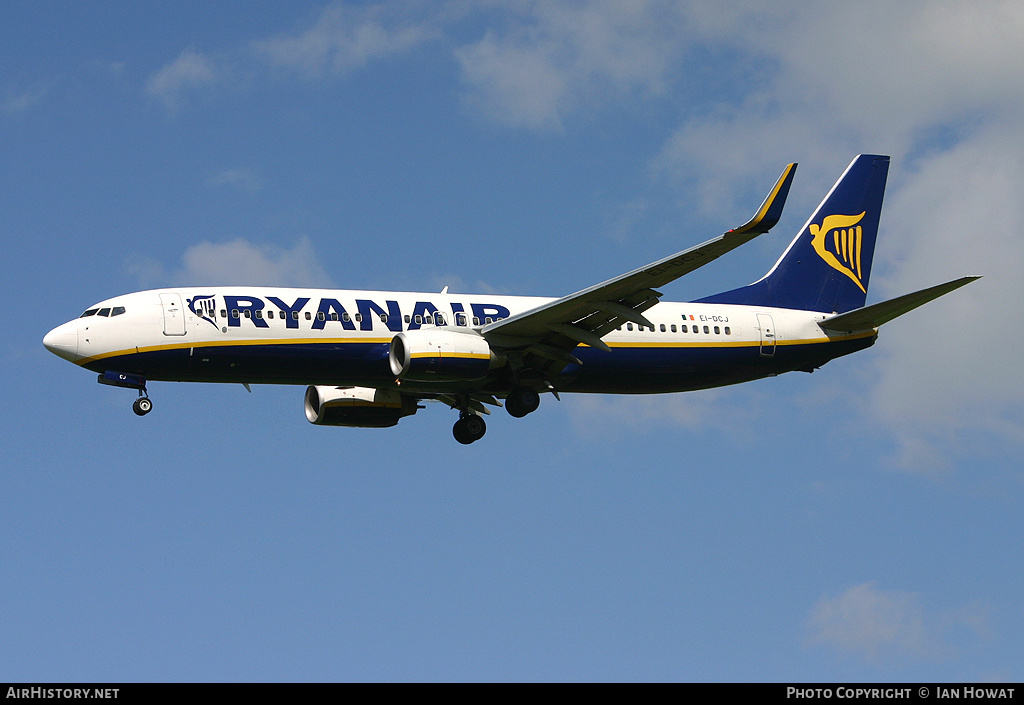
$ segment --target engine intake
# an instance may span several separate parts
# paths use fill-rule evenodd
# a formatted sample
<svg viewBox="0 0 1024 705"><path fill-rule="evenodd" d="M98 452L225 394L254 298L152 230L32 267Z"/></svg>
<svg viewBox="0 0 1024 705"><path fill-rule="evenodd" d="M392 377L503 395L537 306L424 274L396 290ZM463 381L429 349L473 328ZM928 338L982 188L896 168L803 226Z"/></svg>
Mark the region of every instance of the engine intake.
<svg viewBox="0 0 1024 705"><path fill-rule="evenodd" d="M390 370L398 379L424 382L471 381L482 379L493 369L504 364L504 356L491 350L486 340L478 335L441 329L430 328L399 333L392 339L389 355Z"/></svg>
<svg viewBox="0 0 1024 705"><path fill-rule="evenodd" d="M306 389L304 405L307 420L316 425L383 428L396 425L400 418L414 414L418 407L415 399L405 396L396 391L357 387L342 388L325 386L310 386Z"/></svg>

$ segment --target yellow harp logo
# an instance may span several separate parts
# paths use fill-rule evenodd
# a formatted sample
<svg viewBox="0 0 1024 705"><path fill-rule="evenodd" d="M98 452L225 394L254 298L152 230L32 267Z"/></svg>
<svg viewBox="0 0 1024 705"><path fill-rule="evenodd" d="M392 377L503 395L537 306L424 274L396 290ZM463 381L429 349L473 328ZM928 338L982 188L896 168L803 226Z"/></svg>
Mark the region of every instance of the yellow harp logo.
<svg viewBox="0 0 1024 705"><path fill-rule="evenodd" d="M857 215L829 215L824 218L821 225L811 224L809 229L813 237L811 244L820 257L833 268L849 277L866 294L862 281L861 261L862 229L858 224L864 216L865 211Z"/></svg>

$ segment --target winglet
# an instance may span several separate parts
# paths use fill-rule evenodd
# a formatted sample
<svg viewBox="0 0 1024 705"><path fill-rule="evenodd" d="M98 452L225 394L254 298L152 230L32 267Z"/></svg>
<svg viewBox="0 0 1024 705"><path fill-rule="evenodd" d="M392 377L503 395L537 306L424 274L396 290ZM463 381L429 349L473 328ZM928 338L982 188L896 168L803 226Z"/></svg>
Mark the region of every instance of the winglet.
<svg viewBox="0 0 1024 705"><path fill-rule="evenodd" d="M790 163L784 170L776 183L752 219L743 225L731 230L726 234L751 233L763 233L767 232L776 225L780 218L790 189L797 165L796 163Z"/></svg>

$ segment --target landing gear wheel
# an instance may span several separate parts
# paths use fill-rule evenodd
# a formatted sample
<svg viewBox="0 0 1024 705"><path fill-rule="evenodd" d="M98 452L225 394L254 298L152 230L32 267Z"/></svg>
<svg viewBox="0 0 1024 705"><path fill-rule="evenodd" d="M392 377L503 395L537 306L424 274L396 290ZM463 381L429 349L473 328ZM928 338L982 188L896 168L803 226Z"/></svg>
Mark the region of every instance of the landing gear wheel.
<svg viewBox="0 0 1024 705"><path fill-rule="evenodd" d="M486 431L486 424L483 418L474 414L467 414L459 419L454 425L453 430L453 434L456 440L460 443L466 445L470 444L482 438Z"/></svg>
<svg viewBox="0 0 1024 705"><path fill-rule="evenodd" d="M510 415L516 418L520 418L534 411L539 407L540 399L538 392L530 387L518 386L513 388L506 398L505 403L506 409Z"/></svg>
<svg viewBox="0 0 1024 705"><path fill-rule="evenodd" d="M153 404L148 397L139 397L133 404L133 410L136 415L143 416L149 413L152 409Z"/></svg>

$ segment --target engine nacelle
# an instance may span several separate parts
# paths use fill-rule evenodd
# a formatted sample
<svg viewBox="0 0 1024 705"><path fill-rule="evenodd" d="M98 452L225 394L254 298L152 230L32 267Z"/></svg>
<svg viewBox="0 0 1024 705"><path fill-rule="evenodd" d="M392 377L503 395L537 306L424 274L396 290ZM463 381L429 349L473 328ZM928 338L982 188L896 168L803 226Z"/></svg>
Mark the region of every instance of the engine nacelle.
<svg viewBox="0 0 1024 705"><path fill-rule="evenodd" d="M439 328L429 328L399 333L392 339L389 355L389 361L392 372L398 379L424 382L469 381L484 379L489 371L503 364L505 360L502 355L491 350L486 340L478 335Z"/></svg>
<svg viewBox="0 0 1024 705"><path fill-rule="evenodd" d="M306 417L311 423L318 425L383 428L396 425L400 418L414 414L418 408L416 400L405 396L396 391L357 387L342 388L326 386L310 386L306 389L304 405Z"/></svg>

